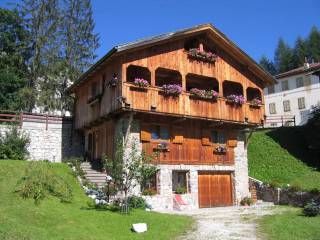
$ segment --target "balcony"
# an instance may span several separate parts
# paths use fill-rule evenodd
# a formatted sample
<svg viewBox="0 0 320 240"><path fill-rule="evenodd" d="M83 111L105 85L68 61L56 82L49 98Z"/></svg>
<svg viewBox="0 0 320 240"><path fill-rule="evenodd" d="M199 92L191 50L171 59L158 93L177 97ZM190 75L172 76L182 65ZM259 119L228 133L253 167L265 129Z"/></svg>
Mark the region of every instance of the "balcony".
<svg viewBox="0 0 320 240"><path fill-rule="evenodd" d="M147 111L145 112L153 111L159 113L177 115L208 119L220 119L224 121L245 122L256 124L261 124L264 114L264 109L263 105L255 107L254 108L251 102L247 102L239 106L235 106L229 103L226 97L218 97L215 99L201 99L193 97L187 92L182 92L178 97L169 97L164 95L162 90L160 87L150 86L146 88L138 88L132 83L126 81L123 85L123 95L126 99L126 101L132 109L139 111Z"/></svg>

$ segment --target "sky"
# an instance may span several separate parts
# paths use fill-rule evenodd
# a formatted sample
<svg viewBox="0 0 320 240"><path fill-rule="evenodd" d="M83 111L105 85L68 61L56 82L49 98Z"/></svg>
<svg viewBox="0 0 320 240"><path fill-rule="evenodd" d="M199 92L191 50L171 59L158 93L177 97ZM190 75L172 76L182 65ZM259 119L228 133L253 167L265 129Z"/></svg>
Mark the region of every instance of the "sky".
<svg viewBox="0 0 320 240"><path fill-rule="evenodd" d="M97 50L97 54L99 58L105 54L114 46L143 38L194 26L195 25L206 23L211 23L253 58L258 61L263 54L272 59L274 54L274 50L280 37L292 46L298 36L306 37L310 31L312 26L317 26L320 30L320 0L314 0L232 0L205 0L201 1L181 0L118 0L114 1L106 0L91 0L92 4L95 23L95 32L99 34L100 38L100 46ZM8 2L19 1L17 0L0 0L0 6L5 7Z"/></svg>

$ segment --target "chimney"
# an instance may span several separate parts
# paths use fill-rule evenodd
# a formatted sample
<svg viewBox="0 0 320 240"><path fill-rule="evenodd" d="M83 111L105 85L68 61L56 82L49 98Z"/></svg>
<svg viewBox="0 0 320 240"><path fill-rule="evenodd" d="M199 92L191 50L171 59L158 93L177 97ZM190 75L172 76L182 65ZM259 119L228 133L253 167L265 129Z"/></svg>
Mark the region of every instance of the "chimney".
<svg viewBox="0 0 320 240"><path fill-rule="evenodd" d="M309 69L310 66L308 62L307 57L305 57L305 60L304 65L303 65L305 70Z"/></svg>

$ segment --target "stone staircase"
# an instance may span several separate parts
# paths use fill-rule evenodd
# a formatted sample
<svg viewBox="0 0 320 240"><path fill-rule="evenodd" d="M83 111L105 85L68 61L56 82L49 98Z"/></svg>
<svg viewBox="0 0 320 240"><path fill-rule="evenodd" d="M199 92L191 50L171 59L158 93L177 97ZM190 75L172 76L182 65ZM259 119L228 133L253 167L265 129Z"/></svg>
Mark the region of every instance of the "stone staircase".
<svg viewBox="0 0 320 240"><path fill-rule="evenodd" d="M88 162L85 162L81 163L81 168L85 173L85 178L90 182L96 185L100 188L101 188L106 184L106 180L107 174L97 170L93 169L90 163Z"/></svg>

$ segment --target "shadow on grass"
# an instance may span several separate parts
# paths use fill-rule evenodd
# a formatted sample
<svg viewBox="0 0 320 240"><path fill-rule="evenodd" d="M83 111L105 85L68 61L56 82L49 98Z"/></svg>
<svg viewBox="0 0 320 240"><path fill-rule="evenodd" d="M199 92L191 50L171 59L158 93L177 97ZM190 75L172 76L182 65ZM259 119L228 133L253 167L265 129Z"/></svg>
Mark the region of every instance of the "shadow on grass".
<svg viewBox="0 0 320 240"><path fill-rule="evenodd" d="M292 156L299 159L309 166L320 170L320 162L316 155L310 152L308 148L308 144L307 143L305 133L306 135L306 130L304 126L298 126L296 127L285 127L277 128L267 132L267 135L273 139L276 142L283 148L287 150Z"/></svg>

